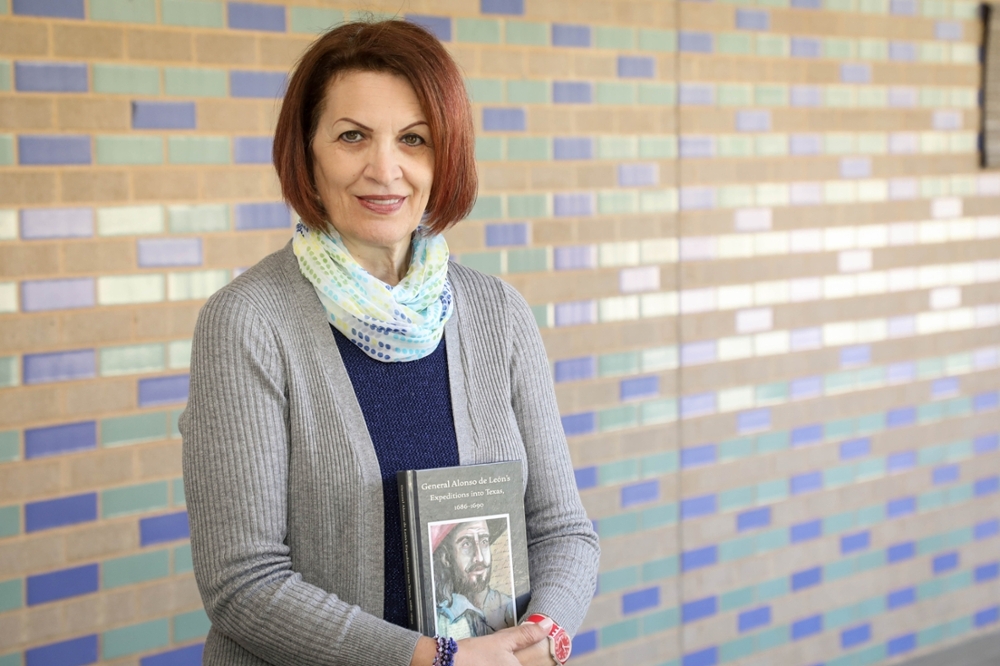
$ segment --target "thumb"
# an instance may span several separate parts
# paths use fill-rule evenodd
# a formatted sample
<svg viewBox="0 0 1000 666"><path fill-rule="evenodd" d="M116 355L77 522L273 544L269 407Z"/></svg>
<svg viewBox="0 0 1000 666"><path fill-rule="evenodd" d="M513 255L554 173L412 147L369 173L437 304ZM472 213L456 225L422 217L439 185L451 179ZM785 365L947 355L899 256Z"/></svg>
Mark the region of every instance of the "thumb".
<svg viewBox="0 0 1000 666"><path fill-rule="evenodd" d="M512 652L518 651L531 646L546 638L548 632L552 625L552 621L546 618L542 623L538 624L532 622L519 625L508 630L509 634L509 645Z"/></svg>

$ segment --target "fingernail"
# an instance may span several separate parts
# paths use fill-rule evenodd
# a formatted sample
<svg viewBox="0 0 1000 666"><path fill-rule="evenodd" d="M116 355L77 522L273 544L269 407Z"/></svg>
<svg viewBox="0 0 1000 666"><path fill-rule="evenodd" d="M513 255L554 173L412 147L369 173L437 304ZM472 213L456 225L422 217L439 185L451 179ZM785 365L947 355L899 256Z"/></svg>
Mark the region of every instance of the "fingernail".
<svg viewBox="0 0 1000 666"><path fill-rule="evenodd" d="M553 626L553 621L549 618L545 618L540 624L547 634Z"/></svg>

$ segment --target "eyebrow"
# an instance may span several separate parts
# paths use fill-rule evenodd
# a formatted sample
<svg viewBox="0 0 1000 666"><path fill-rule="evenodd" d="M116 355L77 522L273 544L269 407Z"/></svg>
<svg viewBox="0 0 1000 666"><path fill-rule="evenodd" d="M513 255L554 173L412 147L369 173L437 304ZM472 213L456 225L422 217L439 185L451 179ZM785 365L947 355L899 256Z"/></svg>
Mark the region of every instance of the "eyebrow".
<svg viewBox="0 0 1000 666"><path fill-rule="evenodd" d="M371 128L349 117L342 117L335 121L334 124L338 122L345 121L349 122L367 131L373 131ZM427 121L419 120L403 128L399 131L405 131L419 125L428 125Z"/></svg>

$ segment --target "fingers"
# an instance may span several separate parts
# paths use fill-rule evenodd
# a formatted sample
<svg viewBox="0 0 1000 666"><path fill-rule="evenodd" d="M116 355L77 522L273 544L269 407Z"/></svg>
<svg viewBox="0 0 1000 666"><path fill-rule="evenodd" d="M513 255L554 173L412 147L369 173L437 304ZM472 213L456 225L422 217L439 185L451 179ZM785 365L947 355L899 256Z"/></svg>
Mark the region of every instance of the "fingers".
<svg viewBox="0 0 1000 666"><path fill-rule="evenodd" d="M526 648L546 638L548 632L552 625L552 621L546 618L541 624L527 623L505 630L501 633L507 634L507 638L509 649L513 652Z"/></svg>

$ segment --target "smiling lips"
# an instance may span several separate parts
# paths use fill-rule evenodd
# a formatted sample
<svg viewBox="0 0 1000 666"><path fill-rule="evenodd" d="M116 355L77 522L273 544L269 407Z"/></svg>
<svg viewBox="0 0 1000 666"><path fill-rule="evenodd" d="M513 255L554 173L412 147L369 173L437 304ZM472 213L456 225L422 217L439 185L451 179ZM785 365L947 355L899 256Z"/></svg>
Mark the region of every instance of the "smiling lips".
<svg viewBox="0 0 1000 666"><path fill-rule="evenodd" d="M406 199L406 196L394 195L370 195L356 197L360 204L368 210L378 214L392 214L400 210Z"/></svg>

